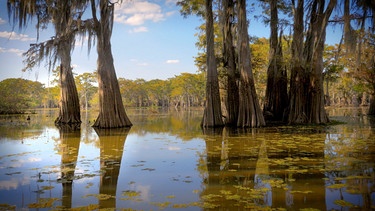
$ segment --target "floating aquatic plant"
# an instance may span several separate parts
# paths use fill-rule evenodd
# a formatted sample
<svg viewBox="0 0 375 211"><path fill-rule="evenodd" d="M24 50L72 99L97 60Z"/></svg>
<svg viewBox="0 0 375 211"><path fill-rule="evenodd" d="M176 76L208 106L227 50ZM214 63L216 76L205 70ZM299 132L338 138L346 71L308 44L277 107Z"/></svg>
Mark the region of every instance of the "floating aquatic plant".
<svg viewBox="0 0 375 211"><path fill-rule="evenodd" d="M336 200L333 202L337 205L344 207L353 207L353 204L347 201L343 200Z"/></svg>
<svg viewBox="0 0 375 211"><path fill-rule="evenodd" d="M114 196L106 194L88 194L84 196L83 197L83 198L90 197L90 196L95 197L99 200L107 200L112 198L116 198Z"/></svg>
<svg viewBox="0 0 375 211"><path fill-rule="evenodd" d="M168 201L164 202L151 202L150 204L157 206L161 209L165 209L167 207L172 203Z"/></svg>
<svg viewBox="0 0 375 211"><path fill-rule="evenodd" d="M52 207L54 202L58 200L57 198L40 198L37 203L32 203L28 205L28 208L50 208Z"/></svg>
<svg viewBox="0 0 375 211"><path fill-rule="evenodd" d="M122 196L126 196L131 198L132 197L136 197L140 196L140 192L135 191L131 190L127 190L122 192Z"/></svg>
<svg viewBox="0 0 375 211"><path fill-rule="evenodd" d="M7 204L0 204L0 210L16 210L16 206Z"/></svg>
<svg viewBox="0 0 375 211"><path fill-rule="evenodd" d="M343 183L338 183L340 184L335 184L327 186L327 188L332 189L340 189L346 187L347 185Z"/></svg>

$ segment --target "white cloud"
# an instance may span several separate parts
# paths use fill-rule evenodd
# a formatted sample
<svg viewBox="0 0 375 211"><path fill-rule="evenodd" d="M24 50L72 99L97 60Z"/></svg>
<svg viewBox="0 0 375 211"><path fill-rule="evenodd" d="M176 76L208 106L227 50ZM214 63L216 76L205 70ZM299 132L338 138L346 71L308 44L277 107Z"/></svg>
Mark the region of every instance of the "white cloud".
<svg viewBox="0 0 375 211"><path fill-rule="evenodd" d="M144 32L148 32L148 28L146 27L140 26L142 27L137 27L129 31L131 33L137 33Z"/></svg>
<svg viewBox="0 0 375 211"><path fill-rule="evenodd" d="M167 17L171 16L177 12L175 11L169 11L171 12L167 12L166 15Z"/></svg>
<svg viewBox="0 0 375 211"><path fill-rule="evenodd" d="M175 64L181 62L178 60L167 60L166 63L169 64Z"/></svg>
<svg viewBox="0 0 375 211"><path fill-rule="evenodd" d="M13 32L3 31L1 32L0 33L0 38L5 38L11 40L28 41L34 41L37 39L33 38L32 38L25 34L20 34Z"/></svg>
<svg viewBox="0 0 375 211"><path fill-rule="evenodd" d="M170 146L169 145L168 150L173 151L179 151L182 149L179 147L174 146Z"/></svg>
<svg viewBox="0 0 375 211"><path fill-rule="evenodd" d="M134 26L139 26L143 24L147 21L159 22L165 20L165 18L171 13L163 13L160 5L153 3L145 1L134 1L128 2L128 1L121 4L120 7L116 8L115 13L115 21L121 23Z"/></svg>
<svg viewBox="0 0 375 211"><path fill-rule="evenodd" d="M177 5L175 4L179 1L177 0L167 0L165 1L166 5Z"/></svg>
<svg viewBox="0 0 375 211"><path fill-rule="evenodd" d="M9 180L0 181L0 190L13 190L17 189L18 185L18 183L17 179L13 178L9 178L11 179Z"/></svg>
<svg viewBox="0 0 375 211"><path fill-rule="evenodd" d="M6 23L6 21L4 19L0 18L0 25Z"/></svg>
<svg viewBox="0 0 375 211"><path fill-rule="evenodd" d="M19 49L12 48L8 49L2 48L0 46L0 53L13 53L19 56L23 56L21 55L25 52L23 50Z"/></svg>

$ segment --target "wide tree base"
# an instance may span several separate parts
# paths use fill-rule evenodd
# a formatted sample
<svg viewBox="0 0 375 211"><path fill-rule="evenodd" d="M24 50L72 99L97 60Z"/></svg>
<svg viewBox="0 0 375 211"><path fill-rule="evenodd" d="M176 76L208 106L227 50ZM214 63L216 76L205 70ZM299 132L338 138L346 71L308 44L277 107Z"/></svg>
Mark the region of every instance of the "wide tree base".
<svg viewBox="0 0 375 211"><path fill-rule="evenodd" d="M62 132L67 132L80 130L81 129L80 125L81 127L81 122L77 123L72 123L68 124L64 123L66 124L60 123L60 124L55 122L55 126Z"/></svg>
<svg viewBox="0 0 375 211"><path fill-rule="evenodd" d="M102 118L101 115L99 115L92 127L97 128L105 129L114 128L129 128L133 125L127 117L127 116L120 118L121 117L109 118Z"/></svg>
<svg viewBox="0 0 375 211"><path fill-rule="evenodd" d="M65 118L60 116L58 117L57 117L54 123L56 124L54 125L69 125L80 124L81 122L80 118L76 118L70 117L72 118Z"/></svg>

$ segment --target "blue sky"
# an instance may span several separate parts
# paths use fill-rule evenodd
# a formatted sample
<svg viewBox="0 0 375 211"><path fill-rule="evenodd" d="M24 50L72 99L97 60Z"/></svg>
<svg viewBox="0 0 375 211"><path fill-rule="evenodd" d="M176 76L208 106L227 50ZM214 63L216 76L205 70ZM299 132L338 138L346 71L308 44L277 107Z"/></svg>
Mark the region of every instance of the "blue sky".
<svg viewBox="0 0 375 211"><path fill-rule="evenodd" d="M183 72L196 73L197 69L194 63L194 58L197 54L198 50L195 45L197 38L195 35L197 32L197 27L202 24L202 20L198 17L192 16L184 18L179 14L179 9L175 4L177 0L124 0L121 6L116 7L115 23L112 38L112 49L117 77L132 79L142 78L146 80L171 78ZM24 67L22 53L26 51L31 43L36 43L36 32L34 28L35 24L31 23L27 28L20 30L16 27L13 28L9 23L6 8L6 0L0 0L0 81L6 78L22 78L32 80L36 80L48 85L49 75L47 68L43 64L38 68L25 72L20 71ZM80 74L87 72L93 72L96 68L96 47L92 48L90 55L88 55L86 43L82 45L78 41L72 56L72 60L73 72ZM252 18L254 14L249 14L250 22L249 34L261 37L268 37L269 32L269 28ZM46 30L41 33L39 41L44 41L53 35L53 30Z"/></svg>

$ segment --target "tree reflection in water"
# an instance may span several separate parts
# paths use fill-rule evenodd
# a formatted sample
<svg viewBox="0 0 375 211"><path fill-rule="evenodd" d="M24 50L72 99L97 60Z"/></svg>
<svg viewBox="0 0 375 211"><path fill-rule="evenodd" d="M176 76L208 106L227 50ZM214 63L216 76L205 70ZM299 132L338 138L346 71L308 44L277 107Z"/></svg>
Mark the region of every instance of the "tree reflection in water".
<svg viewBox="0 0 375 211"><path fill-rule="evenodd" d="M327 192L332 197L325 202L329 204L329 208L336 209L340 208L340 206L353 207L359 206L367 210L373 209L375 205L375 171L374 173L375 165L375 125L374 117L359 115L350 115L351 117L349 124L356 125L351 127L338 126L336 132L327 135L325 146L325 171Z"/></svg>
<svg viewBox="0 0 375 211"><path fill-rule="evenodd" d="M207 165L207 172L201 171L201 175L204 179L204 186L201 195L205 208L212 208L233 209L233 205L239 209L260 209L268 207L298 209L305 208L326 209L325 204L320 202L325 201L324 175L319 171L322 167L324 155L324 143L325 133L309 134L315 138L304 138L304 134L290 134L289 130L285 132L273 129L228 130L226 127L224 130L205 130L206 154L201 159L201 165Z"/></svg>
<svg viewBox="0 0 375 211"><path fill-rule="evenodd" d="M100 183L99 194L102 196L106 196L109 198L105 200L99 200L99 208L116 208L116 195L117 185L121 164L124 148L125 141L130 129L129 128L107 129L102 129L94 128L99 138L100 144L100 172L101 170Z"/></svg>
<svg viewBox="0 0 375 211"><path fill-rule="evenodd" d="M73 190L72 186L74 178L74 174L77 162L78 155L79 151L80 141L81 135L80 124L73 124L71 125L56 125L59 130L60 139L60 143L58 146L58 151L61 156L61 177L58 181L62 182L62 206L65 208L72 208L72 190Z"/></svg>

